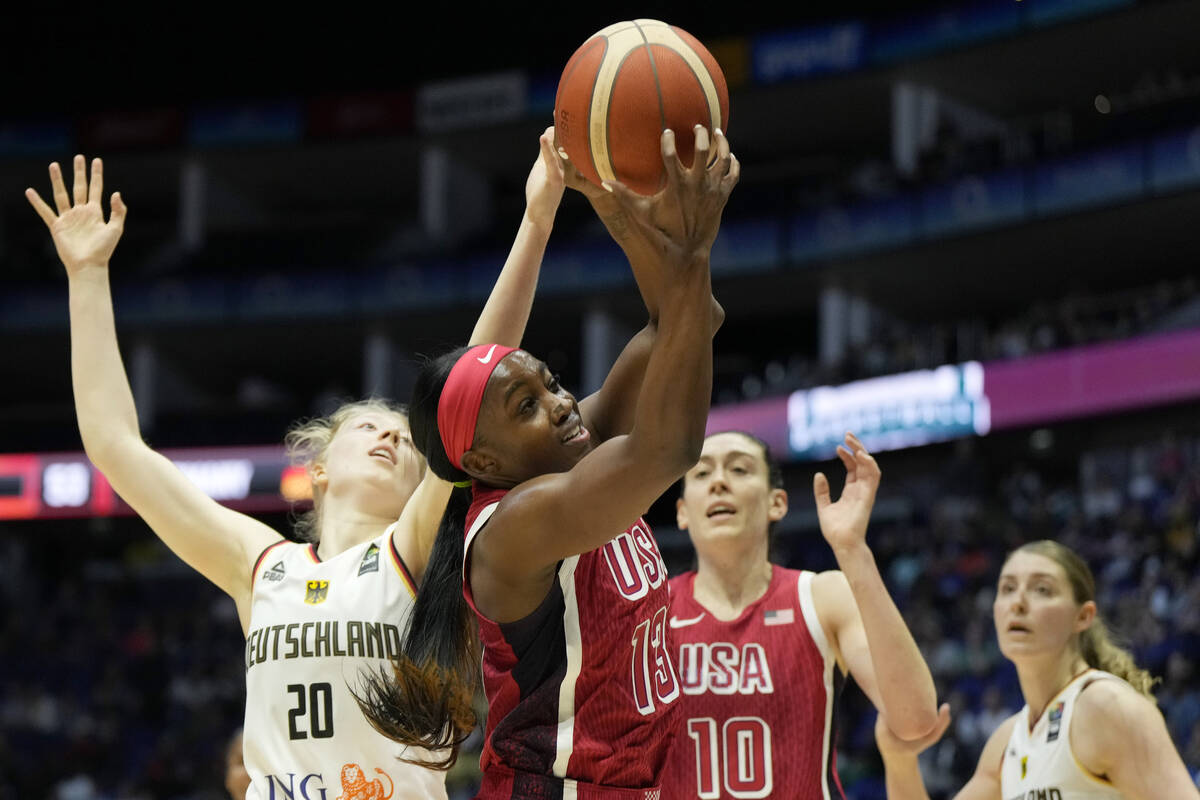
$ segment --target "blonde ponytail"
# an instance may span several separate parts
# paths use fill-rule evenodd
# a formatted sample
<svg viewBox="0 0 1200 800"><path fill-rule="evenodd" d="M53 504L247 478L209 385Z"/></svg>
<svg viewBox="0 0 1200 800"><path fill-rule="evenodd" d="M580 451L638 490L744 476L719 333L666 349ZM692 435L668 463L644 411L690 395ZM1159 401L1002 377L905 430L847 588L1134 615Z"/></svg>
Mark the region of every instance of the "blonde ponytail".
<svg viewBox="0 0 1200 800"><path fill-rule="evenodd" d="M1152 692L1153 687L1160 679L1153 677L1150 672L1137 666L1131 653L1116 644L1103 620L1097 615L1090 627L1080 634L1079 643L1082 656L1089 666L1111 673L1121 678L1152 702L1157 702Z"/></svg>

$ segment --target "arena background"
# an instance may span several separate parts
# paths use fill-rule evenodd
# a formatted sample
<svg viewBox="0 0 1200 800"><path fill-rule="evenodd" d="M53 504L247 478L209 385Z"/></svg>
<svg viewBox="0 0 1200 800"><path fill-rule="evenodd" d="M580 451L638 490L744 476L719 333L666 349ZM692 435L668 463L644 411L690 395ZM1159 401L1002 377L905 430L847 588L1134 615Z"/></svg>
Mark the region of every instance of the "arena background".
<svg viewBox="0 0 1200 800"><path fill-rule="evenodd" d="M779 446L793 509L778 535L777 561L820 570L834 563L816 528L809 483L832 433L851 426L880 447L884 479L869 541L956 717L950 733L925 758L931 797L947 797L967 779L988 732L1021 703L1013 669L996 651L990 599L1002 554L1024 540L1054 536L1085 553L1100 583L1100 608L1162 681L1157 698L1188 767L1200 776L1200 577L1197 569L1200 508L1200 47L1200 3L1121 0L966 0L960 3L840 4L771 15L754 6L512 7L486 13L457 9L424 19L407 10L223 10L23 12L0 28L5 100L0 112L0 465L0 798L222 798L223 749L243 714L242 641L231 602L166 551L83 465L70 395L65 281L46 232L21 195L27 185L46 191L45 164L80 152L106 158L106 191L121 190L131 214L112 266L119 333L147 439L157 448L232 448L180 455L212 491L287 531L279 442L289 422L369 392L406 398L416 358L462 340L487 292L523 209L523 182L551 113L558 70L586 35L614 20L651 15L691 30L718 55L731 85L730 138L744 168L713 257L714 285L728 318L716 341L714 404L721 423L750 425ZM619 255L578 196L566 197L552 241L526 343L579 391L592 387L623 338L640 324L636 294ZM839 713L838 768L851 799L883 797L868 704L852 686ZM649 514L670 562L682 570L692 558L665 498ZM470 759L452 779L452 796L470 797ZM838 391L796 392L915 372Z"/></svg>

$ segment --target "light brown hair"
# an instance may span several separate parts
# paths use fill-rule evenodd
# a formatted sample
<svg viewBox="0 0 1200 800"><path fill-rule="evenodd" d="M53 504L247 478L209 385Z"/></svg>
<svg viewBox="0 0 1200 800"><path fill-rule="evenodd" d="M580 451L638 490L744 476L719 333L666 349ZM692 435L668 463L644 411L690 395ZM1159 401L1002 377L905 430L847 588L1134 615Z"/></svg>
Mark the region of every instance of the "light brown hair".
<svg viewBox="0 0 1200 800"><path fill-rule="evenodd" d="M1079 634L1078 644L1081 655L1089 666L1111 673L1121 678L1154 703L1152 688L1159 681L1149 671L1138 667L1129 651L1119 646L1098 612L1090 627ZM1095 601L1095 579L1087 563L1068 547L1052 540L1040 540L1025 544L1009 555L1022 552L1043 556L1055 562L1063 569L1071 588L1075 602L1080 605L1089 601Z"/></svg>

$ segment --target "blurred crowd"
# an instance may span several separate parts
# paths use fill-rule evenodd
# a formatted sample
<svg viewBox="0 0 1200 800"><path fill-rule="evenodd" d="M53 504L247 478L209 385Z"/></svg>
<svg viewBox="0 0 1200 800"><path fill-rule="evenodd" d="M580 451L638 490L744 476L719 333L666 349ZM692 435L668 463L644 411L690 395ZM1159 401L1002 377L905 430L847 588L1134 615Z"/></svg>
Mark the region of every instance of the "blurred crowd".
<svg viewBox="0 0 1200 800"><path fill-rule="evenodd" d="M972 439L945 446L938 468L888 476L870 538L879 563L936 677L940 696L952 703L951 732L923 756L931 798L949 797L969 777L988 733L1022 704L1014 670L998 651L990 618L995 580L1006 551L1026 540L1055 537L1084 554L1096 573L1100 611L1134 651L1139 662L1163 679L1156 692L1172 736L1190 768L1200 775L1200 438L1165 435L1139 444L1090 450L1078 458L1072 476L1042 468L1037 462L1010 464L992 474ZM228 796L224 788L225 747L241 723L244 694L241 637L232 602L168 554L138 522L23 523L0 538L0 595L9 609L0 628L0 798L72 800L215 800ZM844 691L838 718L838 769L850 800L884 796L872 734L873 712L857 688ZM829 555L818 535L782 536L777 560L792 566L828 567ZM469 753L451 779L451 798L471 797L474 755Z"/></svg>
<svg viewBox="0 0 1200 800"><path fill-rule="evenodd" d="M941 366L950 363L1015 359L1060 349L1116 340L1200 325L1200 282L1193 275L1177 280L1164 280L1152 285L1101 293L1075 292L1050 303L1035 303L1018 315L992 320L976 316L939 323L913 324L877 315L876 329L865 344L849 348L845 358L829 365L795 352L769 353L770 342L756 341L762 347L757 355L746 354L734 360L742 370L715 385L717 401L723 404L782 394L800 389Z"/></svg>

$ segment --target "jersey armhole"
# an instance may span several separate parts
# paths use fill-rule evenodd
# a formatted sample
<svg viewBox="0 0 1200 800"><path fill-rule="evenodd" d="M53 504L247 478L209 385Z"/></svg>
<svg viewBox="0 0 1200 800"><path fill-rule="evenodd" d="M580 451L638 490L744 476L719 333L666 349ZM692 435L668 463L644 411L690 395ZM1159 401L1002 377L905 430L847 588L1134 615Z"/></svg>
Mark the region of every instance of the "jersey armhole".
<svg viewBox="0 0 1200 800"><path fill-rule="evenodd" d="M395 545L395 540L390 527L388 533L386 534L387 546L392 557L394 567L406 585L412 597L415 599L417 592L417 583L411 573Z"/></svg>
<svg viewBox="0 0 1200 800"><path fill-rule="evenodd" d="M1093 668L1090 675L1084 672L1085 679L1076 693L1073 701L1075 706L1072 710L1070 724L1067 733L1067 748L1073 762L1082 775L1099 785L1110 789L1115 787L1109 779L1093 772L1084 765L1077 757L1071 739L1071 733L1075 720L1075 711L1077 711L1079 700L1085 690L1096 683L1108 680L1114 680L1121 683L1127 683L1118 676Z"/></svg>
<svg viewBox="0 0 1200 800"><path fill-rule="evenodd" d="M269 552L277 547L288 543L287 538L281 538L280 540L269 545L262 550L255 562L251 574L250 588L251 600L253 597L257 582L258 570Z"/></svg>
<svg viewBox="0 0 1200 800"><path fill-rule="evenodd" d="M807 570L801 572L797 582L798 597L801 611L810 635L824 659L828 662L834 659L831 648L816 610L812 587L815 573Z"/></svg>
<svg viewBox="0 0 1200 800"><path fill-rule="evenodd" d="M465 586L469 588L469 578L468 569L471 547L476 537L482 530L499 505L499 500L484 507L466 532L464 544L463 567L462 577Z"/></svg>

